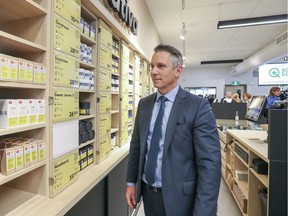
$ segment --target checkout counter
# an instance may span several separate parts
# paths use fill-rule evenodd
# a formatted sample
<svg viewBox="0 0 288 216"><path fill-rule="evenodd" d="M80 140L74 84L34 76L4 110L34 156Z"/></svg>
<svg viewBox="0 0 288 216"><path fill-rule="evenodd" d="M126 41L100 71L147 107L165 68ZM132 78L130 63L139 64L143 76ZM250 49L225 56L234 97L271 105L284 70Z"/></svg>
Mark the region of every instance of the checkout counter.
<svg viewBox="0 0 288 216"><path fill-rule="evenodd" d="M269 110L269 124L261 125L240 118L239 122L232 119L216 119L221 146L222 172L223 179L226 183L240 210L242 215L253 216L264 216L269 215L286 216L287 210L287 118L287 110L274 109L276 110Z"/></svg>

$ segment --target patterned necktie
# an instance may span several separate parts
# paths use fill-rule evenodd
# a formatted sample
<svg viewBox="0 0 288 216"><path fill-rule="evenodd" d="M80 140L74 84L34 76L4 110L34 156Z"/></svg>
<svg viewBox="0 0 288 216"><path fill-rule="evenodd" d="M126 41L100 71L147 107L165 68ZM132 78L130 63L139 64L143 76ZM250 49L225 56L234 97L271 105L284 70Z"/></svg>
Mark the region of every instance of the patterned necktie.
<svg viewBox="0 0 288 216"><path fill-rule="evenodd" d="M167 99L166 97L162 96L160 96L159 99L161 103L158 115L155 122L154 129L153 131L151 140L149 153L147 161L146 166L145 176L148 184L152 186L155 181L155 172L157 163L157 159L159 150L159 142L161 138L162 134L162 121L164 113L165 106L165 102Z"/></svg>

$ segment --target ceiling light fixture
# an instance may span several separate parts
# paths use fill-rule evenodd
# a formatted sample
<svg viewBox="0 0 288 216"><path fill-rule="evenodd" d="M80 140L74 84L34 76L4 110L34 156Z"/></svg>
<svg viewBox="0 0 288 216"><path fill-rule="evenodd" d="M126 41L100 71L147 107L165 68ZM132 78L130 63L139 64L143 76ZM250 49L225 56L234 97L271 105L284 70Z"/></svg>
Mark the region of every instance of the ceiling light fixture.
<svg viewBox="0 0 288 216"><path fill-rule="evenodd" d="M240 27L254 26L261 25L273 24L286 23L288 22L288 15L286 14L283 14L279 15L268 16L249 18L241 19L229 20L223 21L219 21L217 25L217 29L233 28Z"/></svg>
<svg viewBox="0 0 288 216"><path fill-rule="evenodd" d="M183 40L185 40L185 37L187 33L185 25L185 22L183 22L182 25L182 33L179 37Z"/></svg>
<svg viewBox="0 0 288 216"><path fill-rule="evenodd" d="M240 63L244 61L241 59L233 59L231 60L223 60L207 61L201 61L201 65L212 64L221 64L236 63Z"/></svg>

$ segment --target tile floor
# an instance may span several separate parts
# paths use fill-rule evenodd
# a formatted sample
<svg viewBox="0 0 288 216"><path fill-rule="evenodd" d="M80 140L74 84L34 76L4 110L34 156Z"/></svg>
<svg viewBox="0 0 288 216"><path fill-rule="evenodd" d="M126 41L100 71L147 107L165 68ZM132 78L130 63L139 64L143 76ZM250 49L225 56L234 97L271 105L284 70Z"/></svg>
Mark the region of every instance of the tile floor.
<svg viewBox="0 0 288 216"><path fill-rule="evenodd" d="M218 216L228 216L226 215L233 216L241 216L241 213L238 207L227 186L223 179L222 179L220 187L220 191L218 201L219 208L218 211ZM144 212L143 205L141 205L138 212L137 216L145 216Z"/></svg>

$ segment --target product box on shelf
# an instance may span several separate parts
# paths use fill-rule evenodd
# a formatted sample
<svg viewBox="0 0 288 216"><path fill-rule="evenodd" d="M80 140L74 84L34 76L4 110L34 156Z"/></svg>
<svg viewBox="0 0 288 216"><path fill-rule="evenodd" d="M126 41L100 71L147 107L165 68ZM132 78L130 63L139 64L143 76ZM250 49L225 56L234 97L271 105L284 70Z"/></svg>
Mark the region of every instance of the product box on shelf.
<svg viewBox="0 0 288 216"><path fill-rule="evenodd" d="M235 170L235 175L237 180L240 181L248 181L248 171L246 170Z"/></svg>
<svg viewBox="0 0 288 216"><path fill-rule="evenodd" d="M33 67L33 83L36 84L45 84L46 82L46 68L43 64L34 62Z"/></svg>
<svg viewBox="0 0 288 216"><path fill-rule="evenodd" d="M18 105L18 114L19 122L19 126L27 126L28 124L28 100L23 99L19 99L18 101L17 99Z"/></svg>
<svg viewBox="0 0 288 216"><path fill-rule="evenodd" d="M8 128L15 127L19 125L18 104L18 100L10 99L0 99L0 128L6 129Z"/></svg>
<svg viewBox="0 0 288 216"><path fill-rule="evenodd" d="M32 83L33 81L33 65L34 63L25 59L19 58L18 61L19 59L18 81L19 82Z"/></svg>
<svg viewBox="0 0 288 216"><path fill-rule="evenodd" d="M5 148L7 147L3 148L5 149L0 149L1 167L1 174L4 175L9 175L15 172L15 151L14 147Z"/></svg>
<svg viewBox="0 0 288 216"><path fill-rule="evenodd" d="M16 146L14 147L15 151L15 171L18 171L23 169L24 167L24 155L23 146Z"/></svg>
<svg viewBox="0 0 288 216"><path fill-rule="evenodd" d="M45 146L45 141L43 140L37 140L38 146L38 160L41 161L45 160L45 153L46 155Z"/></svg>
<svg viewBox="0 0 288 216"><path fill-rule="evenodd" d="M37 122L37 100L35 99L29 99L28 102L28 124L33 125L31 124L36 124Z"/></svg>
<svg viewBox="0 0 288 216"><path fill-rule="evenodd" d="M9 80L9 56L5 55L0 53L0 80Z"/></svg>
<svg viewBox="0 0 288 216"><path fill-rule="evenodd" d="M38 146L37 141L33 141L30 143L31 159L31 165L37 163L38 161Z"/></svg>
<svg viewBox="0 0 288 216"><path fill-rule="evenodd" d="M19 63L18 58L12 57L10 57L9 60L9 77L11 81L13 81L17 82L18 78L18 67Z"/></svg>
<svg viewBox="0 0 288 216"><path fill-rule="evenodd" d="M31 146L30 142L25 143L23 144L24 154L24 167L26 168L30 166L31 166L32 158L31 150Z"/></svg>
<svg viewBox="0 0 288 216"><path fill-rule="evenodd" d="M38 99L37 102L37 123L45 123L46 119L45 121L45 99Z"/></svg>

